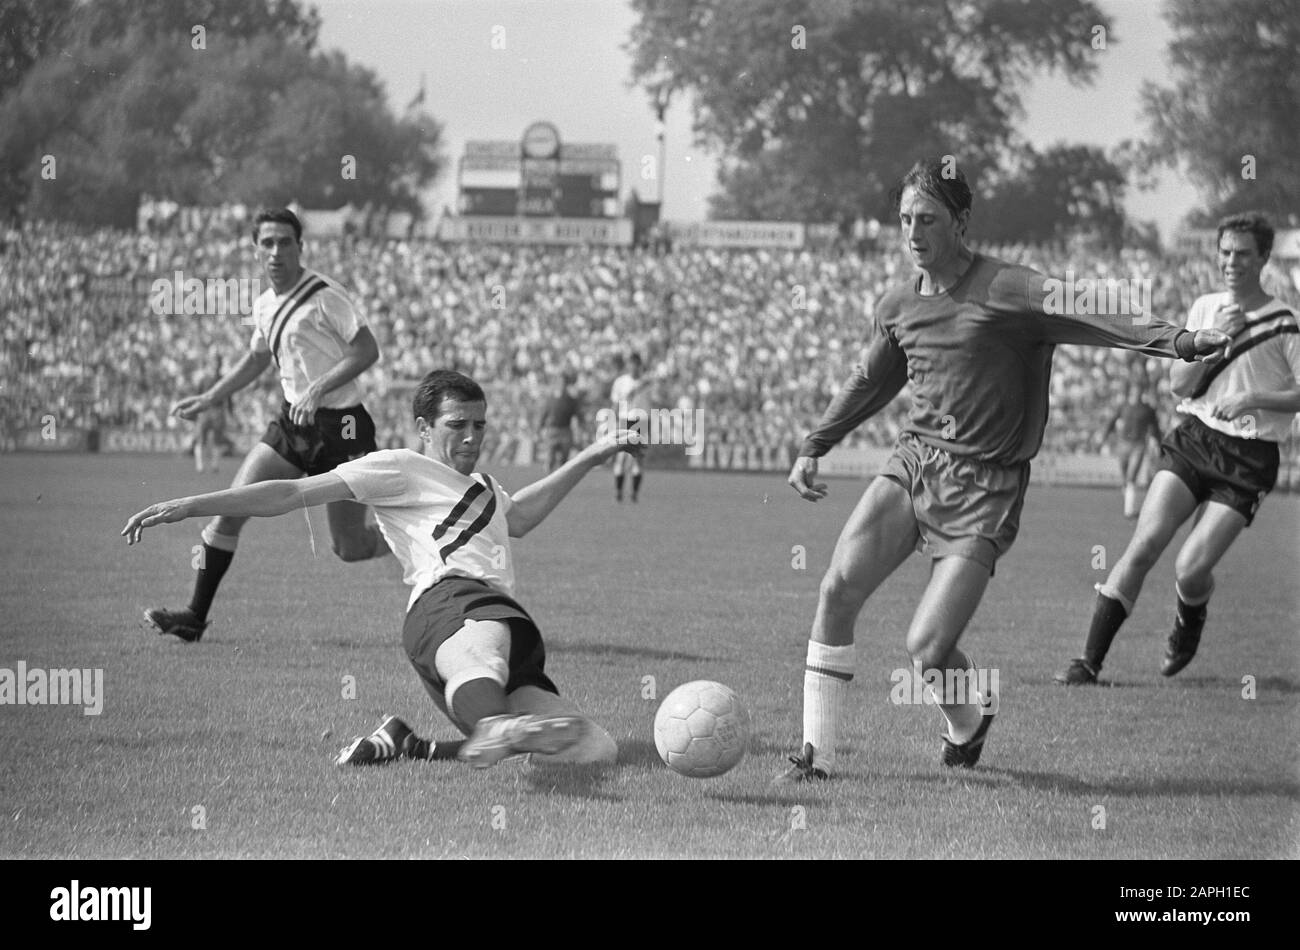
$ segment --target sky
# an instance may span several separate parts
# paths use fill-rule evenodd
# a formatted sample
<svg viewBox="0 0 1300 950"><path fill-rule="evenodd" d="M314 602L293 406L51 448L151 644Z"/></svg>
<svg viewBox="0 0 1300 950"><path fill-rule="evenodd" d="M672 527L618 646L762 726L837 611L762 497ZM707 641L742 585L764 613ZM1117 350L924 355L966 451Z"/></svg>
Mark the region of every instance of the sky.
<svg viewBox="0 0 1300 950"><path fill-rule="evenodd" d="M625 48L635 16L626 0L309 0L321 13L320 47L341 50L353 61L374 70L385 85L394 111L402 111L426 81L425 110L443 122L447 170L431 192L431 209L455 205L457 161L467 139L518 140L531 122L548 119L558 127L562 141L616 143L623 166L623 195L635 184L645 200L654 200L660 182L640 179L645 156L658 161L655 118L646 94L630 85L631 55ZM1093 85L1077 88L1059 77L1041 75L1022 93L1026 115L1018 131L1039 149L1060 142L1111 147L1126 138L1143 138L1137 92L1143 80L1164 82L1164 48L1170 34L1156 0L1098 0L1113 22ZM707 216L707 199L715 185L715 159L694 140L690 102L676 99L667 114L663 216L671 220L697 221ZM1155 221L1166 240L1199 196L1175 175L1165 175L1155 192L1129 191L1127 207L1134 219Z"/></svg>

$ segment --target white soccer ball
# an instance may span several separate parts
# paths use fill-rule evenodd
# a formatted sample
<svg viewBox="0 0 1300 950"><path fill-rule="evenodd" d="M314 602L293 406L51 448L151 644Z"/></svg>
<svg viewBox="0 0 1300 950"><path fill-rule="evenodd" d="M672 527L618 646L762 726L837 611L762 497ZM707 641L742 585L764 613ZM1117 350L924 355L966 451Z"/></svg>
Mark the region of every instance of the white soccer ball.
<svg viewBox="0 0 1300 950"><path fill-rule="evenodd" d="M655 745L662 759L671 769L686 777L705 778L721 775L735 766L745 754L749 736L749 714L731 688L713 681L693 681L677 687L664 700L657 711L654 724Z"/></svg>

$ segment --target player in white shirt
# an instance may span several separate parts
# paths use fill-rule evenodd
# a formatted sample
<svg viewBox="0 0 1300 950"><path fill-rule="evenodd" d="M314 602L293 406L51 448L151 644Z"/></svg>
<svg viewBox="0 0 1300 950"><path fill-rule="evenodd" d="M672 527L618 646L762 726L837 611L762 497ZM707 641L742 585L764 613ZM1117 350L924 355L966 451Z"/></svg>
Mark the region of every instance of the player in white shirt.
<svg viewBox="0 0 1300 950"><path fill-rule="evenodd" d="M486 427L486 398L476 382L456 372L440 370L427 375L416 392L413 408L424 454L406 449L378 451L306 479L273 481L154 504L131 517L122 532L131 544L140 539L143 528L198 516L271 517L315 505L346 501L370 504L412 591L403 628L403 645L427 692L452 722L469 737L465 742L433 743L418 738L398 717L388 717L371 736L355 740L339 754L338 764L361 764L401 758L456 758L486 768L512 754L533 753L543 762L611 763L618 751L610 735L562 698L544 671L545 651L537 625L514 598L514 570L510 538L521 537L542 522L587 472L619 452L638 453L641 447L627 444L626 431L606 434L553 473L510 496L489 476L475 472Z"/></svg>
<svg viewBox="0 0 1300 950"><path fill-rule="evenodd" d="M234 487L276 479L317 475L376 449L374 422L362 404L357 377L379 359L378 345L341 285L301 265L302 225L288 208L259 212L252 227L256 253L272 286L254 301L250 349L238 365L203 393L179 400L172 413L185 420L199 417L257 379L273 361L277 366L285 399L280 413L245 459L232 482ZM245 518L217 517L202 532L202 551L190 605L182 609L150 608L144 618L160 632L191 642L199 641L208 625L207 612L233 557ZM326 507L334 552L344 561L360 561L388 553L378 528L367 524L365 507L350 501L339 501Z"/></svg>
<svg viewBox="0 0 1300 950"><path fill-rule="evenodd" d="M1233 338L1223 361L1174 366L1170 388L1182 401L1176 410L1187 417L1162 442L1162 465L1152 481L1132 539L1099 592L1083 655L1055 676L1065 685L1093 684L1122 622L1130 615L1144 580L1180 527L1201 509L1175 561L1177 612L1160 673L1173 677L1191 661L1198 648L1214 583L1212 571L1244 528L1251 524L1262 500L1275 484L1279 466L1279 449L1300 406L1300 332L1294 312L1262 290L1260 278L1273 246L1274 229L1261 213L1225 217L1218 227L1218 263L1228 290L1199 297L1190 310L1187 329L1222 328Z"/></svg>
<svg viewBox="0 0 1300 950"><path fill-rule="evenodd" d="M639 354L632 353L628 371L619 375L612 384L610 396L616 428L634 431L647 425L643 416L640 424L636 418L629 419L629 410L644 410L644 390L648 382L643 376L643 364ZM639 456L628 454L620 454L615 458L613 468L617 502L622 502L626 474L630 471L632 476L631 501L637 502L642 478L642 468ZM648 427L642 433L642 439L648 439Z"/></svg>

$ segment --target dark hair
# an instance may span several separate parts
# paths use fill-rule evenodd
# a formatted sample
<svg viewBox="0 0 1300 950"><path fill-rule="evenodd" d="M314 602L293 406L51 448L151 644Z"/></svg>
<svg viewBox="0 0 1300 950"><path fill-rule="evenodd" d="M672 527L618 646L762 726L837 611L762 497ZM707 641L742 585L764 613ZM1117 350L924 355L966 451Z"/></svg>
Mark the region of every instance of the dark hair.
<svg viewBox="0 0 1300 950"><path fill-rule="evenodd" d="M1253 234L1259 255L1266 259L1270 256L1274 241L1275 231L1269 219L1261 212L1254 211L1231 215L1219 221L1216 242L1216 251L1224 233L1228 231Z"/></svg>
<svg viewBox="0 0 1300 950"><path fill-rule="evenodd" d="M417 419L423 417L431 426L440 412L443 400L448 397L463 402L486 402L486 397L480 385L464 374L451 370L436 370L427 374L420 383L413 400L413 417Z"/></svg>
<svg viewBox="0 0 1300 950"><path fill-rule="evenodd" d="M903 193L909 187L913 187L922 194L943 204L955 218L959 218L962 211L969 211L972 206L972 193L964 173L956 165L950 155L937 159L924 159L917 161L892 189L889 196L895 213L900 209Z"/></svg>
<svg viewBox="0 0 1300 950"><path fill-rule="evenodd" d="M257 241L260 230L260 226L264 223L279 223L288 225L293 229L296 242L301 243L303 227L298 217L289 208L265 208L258 213L254 219L252 231L253 241Z"/></svg>

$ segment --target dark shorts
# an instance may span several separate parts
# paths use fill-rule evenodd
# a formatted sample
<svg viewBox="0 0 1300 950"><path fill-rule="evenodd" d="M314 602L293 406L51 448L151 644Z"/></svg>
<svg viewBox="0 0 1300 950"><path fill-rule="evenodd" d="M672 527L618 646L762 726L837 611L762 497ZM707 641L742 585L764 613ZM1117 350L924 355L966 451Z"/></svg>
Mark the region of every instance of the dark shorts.
<svg viewBox="0 0 1300 950"><path fill-rule="evenodd" d="M545 431L545 443L549 454L562 453L566 456L572 451L574 439L571 428L548 427Z"/></svg>
<svg viewBox="0 0 1300 950"><path fill-rule="evenodd" d="M224 412L206 412L198 417L198 436L201 442L210 434L216 438L224 437L226 424L226 417Z"/></svg>
<svg viewBox="0 0 1300 950"><path fill-rule="evenodd" d="M439 647L463 627L467 619L500 621L508 625L511 632L511 645L508 663L509 677L505 689L508 693L528 684L558 695L558 689L544 672L545 652L540 633L534 621L517 601L481 580L451 575L439 581L423 593L407 613L403 629L403 644L408 657L430 694L437 698L442 698L445 684L436 669L435 658Z"/></svg>
<svg viewBox="0 0 1300 950"><path fill-rule="evenodd" d="M935 559L958 555L977 561L994 573L996 560L1009 549L1016 537L1030 472L1029 462L1010 467L964 458L929 445L907 432L901 435L894 452L881 474L900 485L911 497L920 537L919 550Z"/></svg>
<svg viewBox="0 0 1300 950"><path fill-rule="evenodd" d="M282 457L310 477L330 471L340 464L377 450L374 421L362 405L335 409L317 409L312 424L305 426L294 425L289 418L289 402L284 402L278 418L270 423L261 441L270 446Z"/></svg>
<svg viewBox="0 0 1300 950"><path fill-rule="evenodd" d="M1186 485L1198 502L1213 501L1228 506L1244 516L1248 526L1252 523L1260 504L1276 483L1280 456L1278 444L1267 440L1243 439L1220 432L1206 425L1194 416L1189 416L1168 434L1161 445L1161 471L1170 471Z"/></svg>

